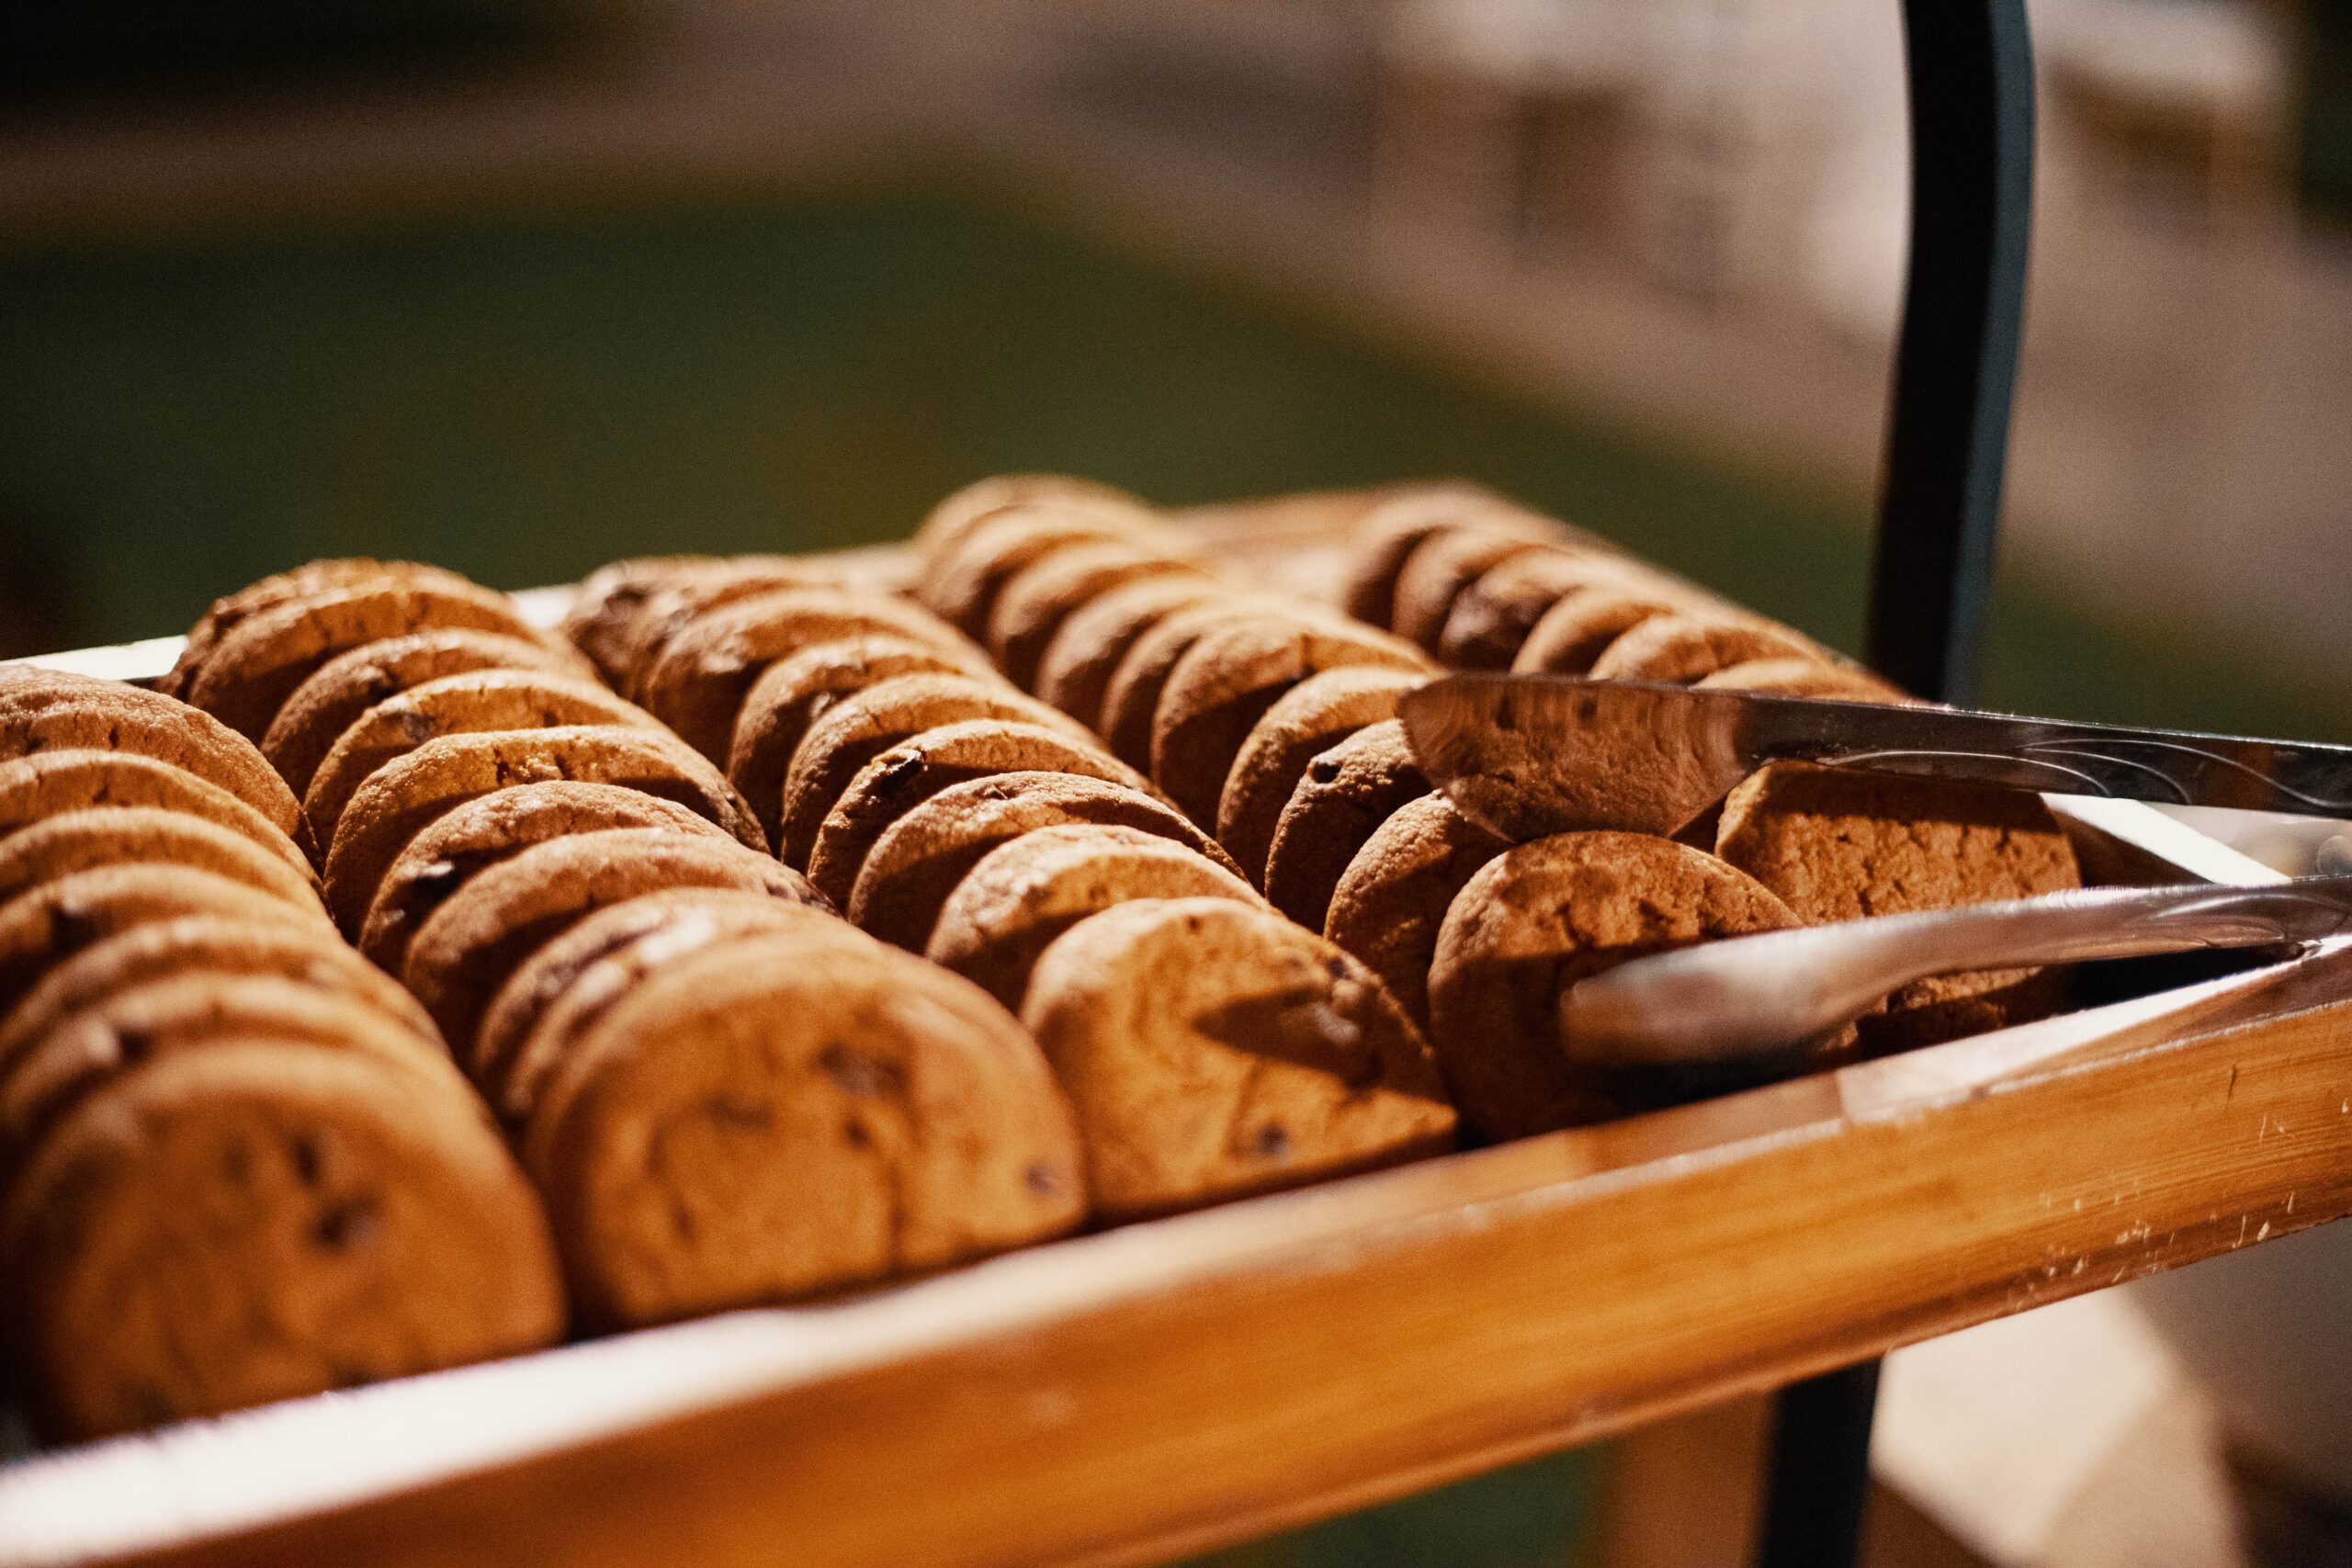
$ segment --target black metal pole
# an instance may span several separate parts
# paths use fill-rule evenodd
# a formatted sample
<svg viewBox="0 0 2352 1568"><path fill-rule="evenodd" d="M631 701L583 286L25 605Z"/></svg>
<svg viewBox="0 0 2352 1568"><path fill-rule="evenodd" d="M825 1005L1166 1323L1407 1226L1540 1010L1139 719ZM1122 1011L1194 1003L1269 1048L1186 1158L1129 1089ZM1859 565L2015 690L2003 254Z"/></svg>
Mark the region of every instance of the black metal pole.
<svg viewBox="0 0 2352 1568"><path fill-rule="evenodd" d="M1991 579L2025 290L2033 155L2033 72L2024 0L1903 0L1912 167L1911 234L1905 310L1894 376L1865 650L1870 664L1908 690L1938 700L1966 701L1974 694ZM1874 1360L1792 1384L1776 1397L1758 1568L1849 1568L1857 1558L1869 1484L1868 1453L1880 1366Z"/></svg>

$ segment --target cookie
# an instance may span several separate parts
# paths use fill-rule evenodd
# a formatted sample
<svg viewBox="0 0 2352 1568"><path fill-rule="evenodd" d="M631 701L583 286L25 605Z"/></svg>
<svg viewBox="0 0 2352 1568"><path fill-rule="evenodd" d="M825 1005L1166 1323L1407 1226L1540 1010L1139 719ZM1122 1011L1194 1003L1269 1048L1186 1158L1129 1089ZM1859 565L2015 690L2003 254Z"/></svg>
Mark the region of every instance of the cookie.
<svg viewBox="0 0 2352 1568"><path fill-rule="evenodd" d="M1169 557L1148 547L1123 539L1070 542L1050 549L1010 575L997 594L985 628L984 644L1010 680L1026 691L1035 687L1042 656L1065 620L1078 609L1112 589L1139 580L1178 575L1202 584L1214 581L1196 562Z"/></svg>
<svg viewBox="0 0 2352 1568"><path fill-rule="evenodd" d="M1654 1103L1644 1085L1573 1061L1559 1039L1558 999L1567 986L1634 956L1724 936L1792 927L1800 922L1784 903L1747 874L1702 852L1659 838L1615 831L1560 834L1510 849L1477 870L1453 901L1441 929L1428 982L1434 1048L1464 1122L1497 1140L1611 1119Z"/></svg>
<svg viewBox="0 0 2352 1568"><path fill-rule="evenodd" d="M1479 671L1507 671L1543 615L1569 593L1600 588L1643 592L1650 575L1615 557L1551 547L1513 552L1468 581L1454 597L1435 640L1434 650L1442 662L1452 668Z"/></svg>
<svg viewBox="0 0 2352 1568"><path fill-rule="evenodd" d="M1593 663L1589 672L1592 679L1617 679L1687 684L1732 664L1763 659L1821 657L1815 648L1792 633L1757 622L1690 614L1649 617L1615 638Z"/></svg>
<svg viewBox="0 0 2352 1568"><path fill-rule="evenodd" d="M1097 730L1118 758L1145 772L1150 768L1153 728L1161 697L1177 664L1201 638L1252 620L1280 631L1317 630L1347 625L1309 605L1235 594L1172 612L1155 622L1131 644L1107 685Z"/></svg>
<svg viewBox="0 0 2352 1568"><path fill-rule="evenodd" d="M1275 907L1311 931L1322 930L1333 892L1350 863L1381 824L1400 807L1430 792L1430 786L1413 756L1399 722L1392 719L1364 728L1311 760L1278 818L1266 860L1264 890Z"/></svg>
<svg viewBox="0 0 2352 1568"><path fill-rule="evenodd" d="M1910 701L1896 687L1864 671L1828 663L1811 657L1784 657L1747 660L1727 665L1693 682L1698 689L1748 691L1773 694L1876 703L1903 703Z"/></svg>
<svg viewBox="0 0 2352 1568"><path fill-rule="evenodd" d="M1250 729L1227 773L1216 810L1216 836L1252 881L1262 885L1267 859L1281 814L1314 757L1359 730L1394 716L1398 698L1424 679L1416 671L1351 664L1313 674L1283 694Z"/></svg>
<svg viewBox="0 0 2352 1568"><path fill-rule="evenodd" d="M1478 577L1519 554L1547 548L1545 544L1519 533L1474 523L1435 531L1408 552L1393 590L1390 626L1396 635L1433 652L1458 597Z"/></svg>
<svg viewBox="0 0 2352 1568"><path fill-rule="evenodd" d="M1717 853L1770 888L1808 924L2037 896L2081 886L2072 842L2037 795L1991 786L1785 762L1771 764L1737 786L1724 803L1716 840ZM1957 1037L2043 1015L2063 1005L2064 976L2056 970L2010 970L1935 976L1898 990L1885 1012L1860 1021L1863 1043L1873 1049L1890 1049Z"/></svg>
<svg viewBox="0 0 2352 1568"><path fill-rule="evenodd" d="M163 863L187 866L220 874L270 895L310 915L322 910L315 878L243 835L186 813L153 807L99 807L64 812L0 839L0 901L42 883L84 871L121 863Z"/></svg>
<svg viewBox="0 0 2352 1568"><path fill-rule="evenodd" d="M780 557L729 558L702 555L639 557L610 563L584 579L561 624L562 634L617 688L638 668L644 649L662 637L664 618L683 609L695 614L707 601L672 599L657 604L668 590L688 585L726 584L732 592L764 592L777 587L824 586L838 583L838 574L820 565Z"/></svg>
<svg viewBox="0 0 2352 1568"><path fill-rule="evenodd" d="M640 894L687 886L732 887L797 903L822 904L803 877L772 860L733 844L659 829L616 829L551 839L479 872L424 920L409 943L400 978L425 1007L458 1060L471 1066L478 1022L499 987L529 953L591 912Z"/></svg>
<svg viewBox="0 0 2352 1568"><path fill-rule="evenodd" d="M1042 700L1099 730L1105 696L1120 664L1134 643L1162 619L1177 611L1213 602L1231 602L1232 591L1210 579L1180 575L1148 577L1109 590L1071 613L1061 624L1041 656L1034 690Z"/></svg>
<svg viewBox="0 0 2352 1568"><path fill-rule="evenodd" d="M0 1019L0 1074L18 1053L69 1014L120 990L184 974L277 976L361 1000L440 1049L440 1039L428 1016L406 990L334 936L306 924L250 920L225 915L198 913L145 921L96 942L51 967L45 976Z"/></svg>
<svg viewBox="0 0 2352 1568"><path fill-rule="evenodd" d="M322 916L304 913L283 901L217 874L182 866L137 864L101 867L49 881L0 904L0 1016L4 1016L56 965L101 940L141 924L187 914L209 913L332 935Z"/></svg>
<svg viewBox="0 0 2352 1568"><path fill-rule="evenodd" d="M681 574L651 593L627 626L615 656L621 665L616 684L626 694L641 700L645 680L673 640L703 617L749 600L784 592L822 593L847 591L833 570L780 556L729 557Z"/></svg>
<svg viewBox="0 0 2352 1568"><path fill-rule="evenodd" d="M308 677L334 657L357 646L429 627L449 626L488 631L535 641L540 635L524 622L508 596L469 583L395 580L354 582L309 593L251 615L223 635L188 681L185 699L256 743L265 736L281 707Z"/></svg>
<svg viewBox="0 0 2352 1568"><path fill-rule="evenodd" d="M1069 1231L1086 1213L1080 1158L1067 1105L1034 1044L1004 1010L970 983L877 942L809 964L806 940L792 931L716 944L651 973L577 1038L541 1088L522 1145L545 1196L577 1306L589 1323L626 1326L841 1290L950 1265Z"/></svg>
<svg viewBox="0 0 2352 1568"><path fill-rule="evenodd" d="M20 1366L41 1427L59 1439L83 1439L539 1348L561 1337L565 1311L543 1213L483 1112L457 1093L419 1093L420 1073L366 1053L260 1041L172 1054L92 1093L48 1132L10 1190L0 1244L12 1282Z"/></svg>
<svg viewBox="0 0 2352 1568"><path fill-rule="evenodd" d="M1396 588L1408 557L1420 545L1439 533L1470 525L1520 536L1533 543L1562 542L1563 531L1518 511L1489 492L1461 484L1421 487L1381 503L1357 522L1347 542L1348 563L1337 595L1340 608L1350 616L1373 626L1395 630Z"/></svg>
<svg viewBox="0 0 2352 1568"><path fill-rule="evenodd" d="M971 719L992 718L1031 725L1061 734L1077 744L1100 750L1093 737L1063 715L1001 683L950 674L912 674L890 678L837 702L813 721L793 758L780 796L779 855L787 864L805 869L824 818L865 765L878 754L922 730Z"/></svg>
<svg viewBox="0 0 2352 1568"><path fill-rule="evenodd" d="M597 725L659 729L652 716L596 683L537 671L502 669L468 671L419 683L368 709L339 737L314 773L304 795L303 808L318 843L332 845L341 814L359 786L384 766L433 739L446 735Z"/></svg>
<svg viewBox="0 0 2352 1568"><path fill-rule="evenodd" d="M846 908L859 928L913 953L925 951L941 908L965 874L994 848L1035 829L1068 823L1096 824L1136 829L1177 843L1239 874L1223 851L1170 805L1134 788L1073 774L1026 771L1003 773L951 786L898 818L867 852Z"/></svg>
<svg viewBox="0 0 2352 1568"><path fill-rule="evenodd" d="M751 689L737 717L727 761L728 778L752 807L772 843L779 840L783 784L797 749L813 720L834 702L893 676L916 673L960 673L989 681L995 672L980 661L900 637L867 635L813 643L768 667Z"/></svg>
<svg viewBox="0 0 2352 1568"><path fill-rule="evenodd" d="M1443 920L1453 900L1471 876L1507 848L1506 841L1464 817L1441 795L1432 794L1405 804L1380 825L1350 862L1330 896L1323 934L1365 964L1425 1033L1430 1028L1429 977Z"/></svg>
<svg viewBox="0 0 2352 1568"><path fill-rule="evenodd" d="M0 664L0 761L44 751L88 750L135 753L176 766L234 795L299 842L302 834L299 809L290 809L292 793L254 746L204 712L128 683Z"/></svg>
<svg viewBox="0 0 2352 1568"><path fill-rule="evenodd" d="M949 656L985 664L981 650L917 607L897 599L838 590L801 590L759 594L706 614L673 637L645 672L639 696L645 706L704 755L722 762L727 759L738 714L754 683L770 664L812 644L852 636L886 635L937 648Z"/></svg>
<svg viewBox="0 0 2352 1568"><path fill-rule="evenodd" d="M984 636L996 600L1009 578L1047 553L1069 544L1125 540L1170 557L1182 554L1182 536L1131 515L1046 501L1004 508L975 525L952 544L927 557L918 593L924 606L975 639Z"/></svg>
<svg viewBox="0 0 2352 1568"><path fill-rule="evenodd" d="M926 958L981 986L1010 1010L1019 1010L1033 966L1048 944L1080 920L1119 904L1137 899L1225 897L1260 907L1263 902L1246 882L1186 847L1138 829L1111 826L1067 825L1041 828L993 849L960 881L942 908L925 950Z"/></svg>
<svg viewBox="0 0 2352 1568"><path fill-rule="evenodd" d="M0 839L60 814L100 807L153 807L198 818L239 834L280 861L298 877L311 875L310 858L274 823L236 796L176 766L130 752L94 750L45 750L0 765Z"/></svg>
<svg viewBox="0 0 2352 1568"><path fill-rule="evenodd" d="M1424 1041L1369 974L1337 948L1265 908L1224 897L1126 902L1078 922L1047 946L1032 969L1022 1014L1071 1100L1085 1151L1088 1186L1098 1214L1114 1220L1165 1213L1442 1152L1452 1146L1455 1122Z"/></svg>
<svg viewBox="0 0 2352 1568"><path fill-rule="evenodd" d="M643 894L596 910L535 951L502 984L483 1015L474 1048L475 1077L494 1110L513 1128L525 1125L548 1074L568 1051L573 1039L648 974L709 944L755 931L797 931L809 953L850 949L857 934L837 921L821 925L787 913L800 908L760 893L717 887L684 887Z"/></svg>
<svg viewBox="0 0 2352 1568"><path fill-rule="evenodd" d="M1657 593L1601 587L1574 592L1560 600L1538 620L1521 646L1510 667L1512 672L1584 675L1619 637L1647 620L1675 614L1678 606Z"/></svg>
<svg viewBox="0 0 2352 1568"><path fill-rule="evenodd" d="M766 850L764 838L745 805L708 762L673 738L655 731L605 727L566 728L442 737L384 767L361 786L344 811L322 878L328 908L347 932L356 931L390 865L421 831L456 807L495 791L527 784L565 781L618 785L684 806L753 849Z"/></svg>
<svg viewBox="0 0 2352 1568"><path fill-rule="evenodd" d="M173 669L157 681L157 689L167 695L185 701L187 684L220 640L250 616L311 594L348 585L403 581L451 587L460 592L474 585L458 574L419 563L382 561L361 558L320 559L260 580L213 603L188 631Z"/></svg>
<svg viewBox="0 0 2352 1568"><path fill-rule="evenodd" d="M733 844L732 835L686 807L624 785L575 782L545 782L501 789L454 807L410 840L380 878L359 929L356 944L368 958L391 975L402 972L409 943L425 920L476 874L548 840L572 834L620 829L658 829Z"/></svg>
<svg viewBox="0 0 2352 1568"><path fill-rule="evenodd" d="M1132 493L1091 480L1065 475L1020 473L989 477L961 488L938 502L917 527L912 542L917 552L927 558L944 553L981 522L1008 508L1044 502L1133 517L1149 517L1150 506Z"/></svg>
<svg viewBox="0 0 2352 1568"><path fill-rule="evenodd" d="M1151 778L1176 804L1204 827L1214 827L1229 770L1253 727L1282 695L1312 674L1348 665L1433 674L1430 660L1408 643L1369 627L1317 626L1245 617L1210 629L1195 639L1171 668L1155 706L1148 745Z"/></svg>
<svg viewBox="0 0 2352 1568"><path fill-rule="evenodd" d="M1148 794L1150 785L1140 776L1108 756L1094 740L1034 724L983 717L926 728L876 754L857 773L822 818L813 840L807 870L811 883L839 908L846 906L872 844L899 818L944 789L978 778L1012 772L1063 773L1096 778Z"/></svg>
<svg viewBox="0 0 2352 1568"><path fill-rule="evenodd" d="M376 705L426 682L480 670L516 670L586 677L594 672L588 663L569 650L496 633L456 627L439 627L365 643L325 662L298 687L280 708L261 743L261 750L299 798L333 746L347 728Z"/></svg>
<svg viewBox="0 0 2352 1568"><path fill-rule="evenodd" d="M264 1038L373 1052L428 1072L455 1074L436 1037L430 1040L346 993L318 988L281 976L199 972L151 980L96 999L56 1021L0 1071L0 1148L21 1151L82 1097L125 1072L171 1053L238 1038Z"/></svg>

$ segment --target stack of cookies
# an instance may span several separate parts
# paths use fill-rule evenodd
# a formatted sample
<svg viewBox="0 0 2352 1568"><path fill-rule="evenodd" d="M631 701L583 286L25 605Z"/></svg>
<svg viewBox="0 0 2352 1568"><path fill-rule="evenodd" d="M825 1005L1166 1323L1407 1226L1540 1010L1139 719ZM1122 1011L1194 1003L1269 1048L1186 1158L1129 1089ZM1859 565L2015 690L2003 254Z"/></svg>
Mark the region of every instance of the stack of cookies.
<svg viewBox="0 0 2352 1568"><path fill-rule="evenodd" d="M719 757L761 658L843 632L932 633L922 611L778 558L626 561L592 584L571 623L580 645L529 626L511 600L425 567L358 561L322 563L256 584L220 603L192 632L173 682L260 732L323 857L325 905L368 959L403 983L506 1127L544 1198L576 1315L590 1326L626 1325L834 1290L950 1264L1069 1229L1086 1209L1069 1111L1030 1040L986 992L853 931L803 874L769 854L767 829L710 756L684 742L673 720ZM614 692L606 676L659 706L662 716Z"/></svg>
<svg viewBox="0 0 2352 1568"><path fill-rule="evenodd" d="M16 1356L40 1424L60 1437L90 1437L528 1349L558 1337L565 1313L544 1215L479 1100L452 1067L429 1015L339 939L322 906L294 795L245 736L184 703L126 684L0 665L0 1267ZM235 710L258 729L259 705Z"/></svg>

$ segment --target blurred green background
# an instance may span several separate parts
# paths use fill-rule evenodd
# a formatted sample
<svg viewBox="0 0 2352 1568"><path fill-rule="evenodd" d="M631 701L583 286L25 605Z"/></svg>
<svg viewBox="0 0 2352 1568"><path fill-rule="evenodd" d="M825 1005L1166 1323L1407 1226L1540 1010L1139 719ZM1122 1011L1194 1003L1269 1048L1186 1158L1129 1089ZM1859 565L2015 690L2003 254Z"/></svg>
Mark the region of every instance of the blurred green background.
<svg viewBox="0 0 2352 1568"><path fill-rule="evenodd" d="M948 489L993 470L1044 468L1089 474L1171 504L1449 473L1478 479L1602 533L1850 650L1857 645L1867 555L1868 497L1771 479L1418 354L1372 323L1118 243L1058 209L964 183L841 187L775 200L578 217L479 219L429 229L41 253L0 262L0 559L12 583L14 650L145 637L184 626L212 596L302 558L340 552L429 558L507 588L567 581L617 555L663 550L794 549L898 538ZM1992 628L1988 702L2073 716L2346 738L2343 709L2283 671L2092 616L2030 578L2005 572Z"/></svg>

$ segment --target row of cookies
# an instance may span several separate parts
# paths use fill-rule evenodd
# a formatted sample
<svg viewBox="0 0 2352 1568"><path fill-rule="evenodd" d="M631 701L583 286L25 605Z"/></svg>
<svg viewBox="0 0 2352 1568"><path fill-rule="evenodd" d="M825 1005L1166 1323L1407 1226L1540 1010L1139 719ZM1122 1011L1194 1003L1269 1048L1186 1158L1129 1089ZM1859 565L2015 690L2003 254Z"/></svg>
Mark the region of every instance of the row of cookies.
<svg viewBox="0 0 2352 1568"><path fill-rule="evenodd" d="M425 1010L343 942L325 913L312 867L295 840L302 820L292 793L245 737L180 701L120 683L13 665L0 667L0 1265L16 1367L40 1427L55 1437L84 1438L528 1349L557 1339L566 1318L545 1216L481 1103L456 1071Z"/></svg>
<svg viewBox="0 0 2352 1568"><path fill-rule="evenodd" d="M1623 554L1605 543L1475 490L1431 486L1400 494L1358 519L1351 530L1337 598L1349 615L1394 631L1453 668L1585 676L1871 700L1892 696L1892 688L1800 634Z"/></svg>
<svg viewBox="0 0 2352 1568"><path fill-rule="evenodd" d="M1576 975L1640 951L1740 931L2049 890L2075 880L2064 836L2033 797L1922 783L1906 788L1791 767L1768 771L1736 795L1705 849L1632 834L1576 834L1513 849L1468 820L1430 787L1393 714L1427 663L1360 651L1370 633L1333 639L1329 611L1199 589L1112 590L1067 608L1045 665L1108 665L1101 703L1081 684L1077 711L1110 737L1152 735L1155 778L1186 790L1197 813L1212 793L1198 782L1222 773L1213 818L1219 840L1280 910L1360 959L1430 1035L1465 1122L1491 1137L1589 1121L1691 1091L1689 1084L1635 1082L1576 1067L1558 1048L1556 991ZM1589 672L1599 657L1621 649L1618 675L1885 700L1890 689L1800 638L1590 540L1476 492L1432 486L1378 506L1356 525L1344 601L1407 632L1421 652L1494 668L1532 646L1537 667ZM1953 976L1896 999L1874 1043L1906 1043L2008 1021L2051 1005L2048 976ZM1083 546L999 520L993 533L933 547L928 572L985 581L978 561L997 556L1003 595L1057 572L1057 559ZM1289 663L1251 656L1287 620L1298 652ZM1350 650L1324 664L1317 655L1336 641ZM1232 718L1255 714L1235 747Z"/></svg>
<svg viewBox="0 0 2352 1568"><path fill-rule="evenodd" d="M199 694L243 689L233 672L256 604L267 604L275 646L307 648L311 665L270 714L247 703L323 852L325 900L366 958L406 986L504 1126L546 1204L575 1315L587 1327L622 1326L860 1285L1065 1231L1085 1214L1083 1182L1067 1105L1027 1036L985 993L851 930L799 873L771 857L761 824L718 769L651 714L604 684L598 662L526 625L509 601L498 626L435 625L448 603L471 620L498 595L407 592L449 574L404 564L336 562L283 574L226 598L190 633L180 681ZM726 563L734 583L836 585L770 557ZM629 584L662 574L682 584L718 562L634 563Z"/></svg>
<svg viewBox="0 0 2352 1568"><path fill-rule="evenodd" d="M902 601L874 603L812 581L763 590L729 584L767 570L756 562L622 562L586 583L568 623L578 644L656 710L681 684L662 667L724 665L741 694L724 749L712 729L703 742L776 823L779 851L865 930L977 982L1032 1026L1075 1106L1094 1214L1113 1220L1165 1212L1422 1152L1444 1143L1452 1127L1420 1041L1360 969L1270 912L1210 837L1069 716L1016 691L956 626ZM961 507L978 524L1007 505L1081 534L1102 572L1135 564L1176 537L1135 505L1091 488L1044 484L965 492L934 513L933 527ZM1300 1033L1294 1083L1261 1073L1227 1042L1192 1032L1195 1010L1216 1027L1257 1013ZM1250 953L1251 961L1170 974L1159 927L1093 923L1107 908L1148 904L1196 935L1177 945ZM1392 1076L1415 1092L1388 1093Z"/></svg>

